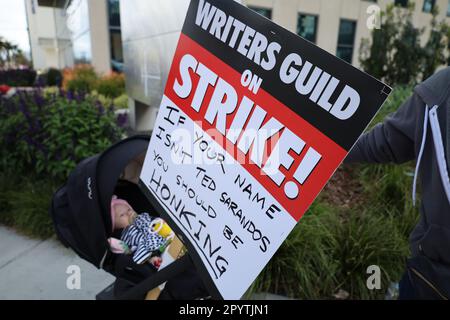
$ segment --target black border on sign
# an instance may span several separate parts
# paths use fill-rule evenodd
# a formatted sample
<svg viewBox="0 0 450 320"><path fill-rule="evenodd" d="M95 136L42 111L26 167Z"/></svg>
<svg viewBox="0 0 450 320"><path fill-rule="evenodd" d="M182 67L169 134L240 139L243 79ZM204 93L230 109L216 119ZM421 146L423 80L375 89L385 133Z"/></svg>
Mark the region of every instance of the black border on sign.
<svg viewBox="0 0 450 320"><path fill-rule="evenodd" d="M164 220L166 220L170 226L175 232L180 239L187 248L188 249L188 253L192 260L195 266L200 277L203 281L208 291L213 299L224 300L220 293L213 281L209 275L209 271L207 269L204 265L200 257L190 239L188 239L183 231L172 218L166 211L171 211L167 208L163 207L160 203L150 191L147 187L145 183L139 178L138 186L146 197Z"/></svg>
<svg viewBox="0 0 450 320"><path fill-rule="evenodd" d="M378 89L378 93L370 94L375 102L370 102L371 109L368 117L363 115L364 127L361 127L361 131L346 139L337 137L330 134L335 128L342 129L340 121L331 121L328 114L322 115L323 124L319 130L329 138L349 152L358 139L381 108L390 92L391 88L385 84L345 62L341 61L333 55L276 24L264 18L232 0L204 0L219 8L227 7L233 16L249 18L248 25L259 26L254 30L267 30L266 34L270 34L275 38L285 35L285 39L279 42L289 48L294 42L303 44L303 49L307 52L306 57L314 57L311 61L316 62L318 58L313 56L319 54L324 56L324 62L320 64L325 69L337 70L336 75L349 72L352 79L351 84L356 83L363 85L358 80L364 80L363 88L368 87L367 82L369 82ZM162 218L166 220L185 245L194 264L210 295L215 299L223 299L208 270L202 260L194 242L175 221L168 212L173 211L158 201L158 199L141 179L138 180L139 187L148 200L158 211ZM199 4L199 0L191 0L181 32L193 41L234 69L239 72L243 71L239 63L243 58L220 42L210 37L205 36L203 31L198 33L199 27L195 25L192 18ZM274 76L272 71L263 71L252 65L251 69L257 70L260 75L267 80L262 87L268 86L266 91L282 102L310 124L314 125L311 119L323 113L320 109L315 113L301 115L297 108L297 104L292 102L298 100L296 92L293 98L288 96L284 97L278 94L279 90L278 79ZM311 105L305 97L305 105ZM345 66L344 72L340 69ZM334 169L333 174L340 165ZM288 52L296 52L294 49ZM281 88L288 88L283 85ZM335 123L333 127L331 122ZM151 142L150 138L149 147Z"/></svg>

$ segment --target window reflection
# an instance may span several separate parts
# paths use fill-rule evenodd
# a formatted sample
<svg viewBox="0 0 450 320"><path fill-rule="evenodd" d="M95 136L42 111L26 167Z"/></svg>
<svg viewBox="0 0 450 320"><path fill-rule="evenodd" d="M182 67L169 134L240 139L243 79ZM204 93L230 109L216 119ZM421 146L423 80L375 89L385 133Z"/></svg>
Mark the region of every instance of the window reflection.
<svg viewBox="0 0 450 320"><path fill-rule="evenodd" d="M317 29L317 25L318 17L314 15L299 14L298 19L297 30L297 34L311 42L315 43L316 41Z"/></svg>
<svg viewBox="0 0 450 320"><path fill-rule="evenodd" d="M122 41L120 23L120 4L119 0L108 0L109 27L110 37L111 66L114 71L123 72L123 56Z"/></svg>
<svg viewBox="0 0 450 320"><path fill-rule="evenodd" d="M89 26L89 19L88 4L87 0L72 0L66 12L67 14L67 25L72 35L73 52L74 56L74 61L76 64L81 63L90 63L92 60L92 53L90 33Z"/></svg>

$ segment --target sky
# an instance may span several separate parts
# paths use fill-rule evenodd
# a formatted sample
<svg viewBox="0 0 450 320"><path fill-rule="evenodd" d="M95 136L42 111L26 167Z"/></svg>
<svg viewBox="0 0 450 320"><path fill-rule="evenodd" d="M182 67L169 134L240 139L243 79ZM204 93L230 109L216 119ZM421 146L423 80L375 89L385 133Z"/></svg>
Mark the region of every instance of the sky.
<svg viewBox="0 0 450 320"><path fill-rule="evenodd" d="M26 18L25 5L24 1L30 1L28 0L0 0L0 36L6 39L12 43L17 45L25 52L30 52L29 44L29 40L27 28L27 22Z"/></svg>

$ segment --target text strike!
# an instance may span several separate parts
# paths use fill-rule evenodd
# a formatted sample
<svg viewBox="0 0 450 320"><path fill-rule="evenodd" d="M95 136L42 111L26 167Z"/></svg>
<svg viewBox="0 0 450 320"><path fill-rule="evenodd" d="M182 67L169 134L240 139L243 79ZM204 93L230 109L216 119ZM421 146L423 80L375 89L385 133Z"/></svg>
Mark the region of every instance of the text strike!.
<svg viewBox="0 0 450 320"><path fill-rule="evenodd" d="M267 114L263 109L246 96L242 97L238 107L238 94L232 86L203 64L198 62L192 55L186 54L181 59L179 69L180 79L176 79L173 86L173 90L181 99L185 99L193 94L191 106L196 112L200 112L206 92L212 86L214 90L204 117L207 122L212 125L224 136L244 154L248 154L252 145L256 142L257 146L251 149L250 159L256 165L277 185L281 187L286 175L278 169L282 166L288 171L292 166L295 159L289 154L291 150L300 155L306 144L303 140L281 124L278 120L272 117L262 125ZM308 147L307 152L293 175L294 179L301 184L305 182L322 157L314 148ZM263 165L263 152L268 141L274 134L280 134L280 137L272 151ZM200 77L194 93L190 70L194 72ZM226 131L226 120L239 107L231 123L230 129ZM291 199L296 199L298 192L291 192L290 188L285 189L286 196ZM246 139L237 139L246 135Z"/></svg>

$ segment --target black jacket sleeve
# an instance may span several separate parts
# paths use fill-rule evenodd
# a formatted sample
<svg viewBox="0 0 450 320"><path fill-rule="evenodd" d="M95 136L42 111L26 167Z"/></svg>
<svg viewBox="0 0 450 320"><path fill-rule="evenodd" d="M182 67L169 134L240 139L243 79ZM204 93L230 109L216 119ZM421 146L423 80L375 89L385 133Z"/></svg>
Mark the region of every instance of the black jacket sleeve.
<svg viewBox="0 0 450 320"><path fill-rule="evenodd" d="M418 131L423 125L423 119L424 103L418 95L414 94L394 113L386 118L384 122L376 126L370 131L362 135L352 149L345 160L345 163L359 162L380 163L390 163L388 162L401 163L406 162L415 158L415 145Z"/></svg>

